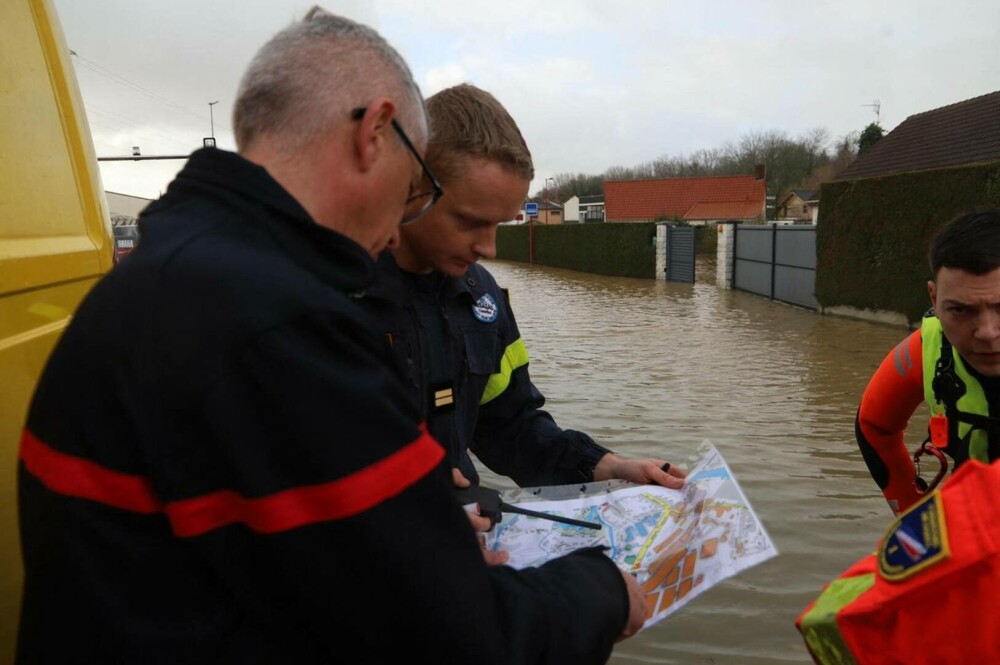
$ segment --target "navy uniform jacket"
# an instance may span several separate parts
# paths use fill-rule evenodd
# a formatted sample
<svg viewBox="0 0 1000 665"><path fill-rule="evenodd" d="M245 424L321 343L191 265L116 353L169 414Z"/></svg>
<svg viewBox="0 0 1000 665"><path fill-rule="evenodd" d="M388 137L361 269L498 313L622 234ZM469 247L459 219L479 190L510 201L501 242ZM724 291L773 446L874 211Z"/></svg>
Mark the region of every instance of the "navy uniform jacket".
<svg viewBox="0 0 1000 665"><path fill-rule="evenodd" d="M397 378L389 371L381 337L350 297L371 282L375 266L362 247L318 225L265 170L231 153L212 149L197 151L163 197L142 216L142 243L91 290L54 351L33 398L20 450L19 513L26 575L17 655L19 663L334 663L353 653L371 663L603 663L627 617L626 589L614 564L599 552L587 551L523 572L486 566L467 518L453 497L445 453L424 431Z"/></svg>
<svg viewBox="0 0 1000 665"><path fill-rule="evenodd" d="M511 478L521 486L568 484L593 480L593 468L607 451L582 432L561 429L543 408L545 399L529 379L527 352L505 294L485 268L475 263L461 278L451 278L436 272L421 277L400 271L389 251L379 256L376 282L366 290L360 304L381 321L397 371L428 424L429 431L449 451L452 465L461 469L466 477L476 483L479 478L468 455L469 449L494 472ZM452 404L436 397L451 389Z"/></svg>

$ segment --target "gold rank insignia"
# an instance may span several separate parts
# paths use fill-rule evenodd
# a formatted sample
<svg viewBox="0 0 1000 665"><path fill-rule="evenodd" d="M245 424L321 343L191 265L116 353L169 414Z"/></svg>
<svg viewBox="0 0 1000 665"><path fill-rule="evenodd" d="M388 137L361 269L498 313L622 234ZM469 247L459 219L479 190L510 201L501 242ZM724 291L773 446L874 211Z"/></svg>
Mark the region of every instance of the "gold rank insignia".
<svg viewBox="0 0 1000 665"><path fill-rule="evenodd" d="M454 403L453 391L451 387L434 391L434 403L436 408L439 408L451 405Z"/></svg>

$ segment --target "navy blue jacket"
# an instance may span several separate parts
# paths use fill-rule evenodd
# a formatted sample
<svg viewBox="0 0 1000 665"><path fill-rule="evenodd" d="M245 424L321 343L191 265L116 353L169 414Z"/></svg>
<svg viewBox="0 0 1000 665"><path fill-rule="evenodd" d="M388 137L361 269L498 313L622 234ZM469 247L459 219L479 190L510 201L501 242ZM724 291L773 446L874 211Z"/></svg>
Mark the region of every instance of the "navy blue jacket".
<svg viewBox="0 0 1000 665"><path fill-rule="evenodd" d="M450 278L436 272L420 277L401 271L388 251L379 256L376 282L366 290L360 304L380 321L397 370L433 436L449 451L452 465L461 469L466 477L477 483L478 475L467 452L471 450L486 466L524 486L567 484L592 481L594 466L607 451L583 432L561 429L543 408L546 399L532 383L528 372L527 353L505 293L486 269L476 263L460 278ZM445 384L453 390L453 404L437 405L434 395ZM441 381L442 366L447 377Z"/></svg>
<svg viewBox="0 0 1000 665"><path fill-rule="evenodd" d="M17 657L19 663L334 663L352 653L371 663L603 663L627 618L627 592L617 568L601 553L587 550L526 572L486 566L467 518L453 497L444 450L418 426L419 416L387 364L384 342L352 298L372 280L375 265L359 245L314 223L293 198L261 168L221 149L197 151L162 198L141 217L142 243L93 289L62 336L37 387L19 453L19 514L26 574Z"/></svg>

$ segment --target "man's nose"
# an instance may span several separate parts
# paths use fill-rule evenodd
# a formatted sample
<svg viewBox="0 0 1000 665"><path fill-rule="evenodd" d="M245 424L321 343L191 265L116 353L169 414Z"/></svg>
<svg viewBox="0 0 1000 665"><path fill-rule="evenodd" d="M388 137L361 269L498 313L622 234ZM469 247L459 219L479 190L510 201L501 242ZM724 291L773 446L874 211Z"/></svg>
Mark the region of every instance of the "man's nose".
<svg viewBox="0 0 1000 665"><path fill-rule="evenodd" d="M490 228L484 230L482 234L478 237L473 245L473 249L477 255L483 258L490 259L495 258L496 254L496 228Z"/></svg>
<svg viewBox="0 0 1000 665"><path fill-rule="evenodd" d="M975 335L978 339L987 340L997 339L1000 335L1000 312L990 308L980 315Z"/></svg>

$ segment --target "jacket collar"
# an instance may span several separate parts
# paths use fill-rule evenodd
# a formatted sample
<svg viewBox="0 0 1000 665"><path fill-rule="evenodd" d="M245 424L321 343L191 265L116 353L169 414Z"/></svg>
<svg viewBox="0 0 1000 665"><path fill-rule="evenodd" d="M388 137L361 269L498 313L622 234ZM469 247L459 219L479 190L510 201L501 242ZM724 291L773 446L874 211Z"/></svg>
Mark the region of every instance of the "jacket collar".
<svg viewBox="0 0 1000 665"><path fill-rule="evenodd" d="M299 202L262 167L235 153L215 148L204 148L195 152L170 186L164 199L169 203L172 194L183 194L200 191L228 201L248 214L239 222L263 224L275 242L283 247L294 260L340 290L348 292L360 291L370 284L375 276L374 263L366 250L346 236L317 224ZM154 212L157 201L150 205L150 212ZM270 215L258 214L263 207Z"/></svg>
<svg viewBox="0 0 1000 665"><path fill-rule="evenodd" d="M397 307L405 304L408 298L408 288L403 272L399 267L390 251L383 251L377 260L375 281L365 291L366 297L372 297L388 301ZM449 302L466 294L474 301L485 292L483 288L483 280L478 277L481 269L477 264L472 264L463 276L445 278L445 294Z"/></svg>

